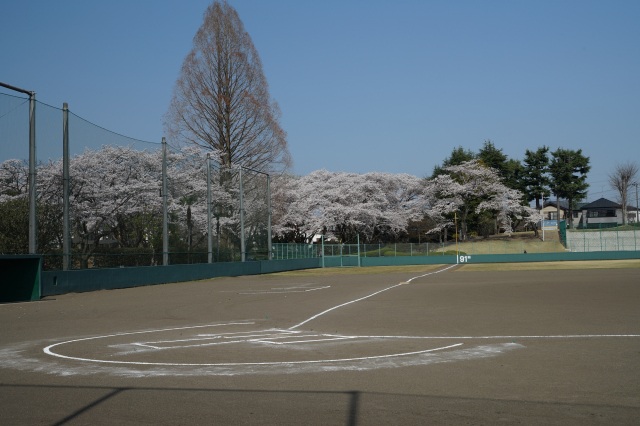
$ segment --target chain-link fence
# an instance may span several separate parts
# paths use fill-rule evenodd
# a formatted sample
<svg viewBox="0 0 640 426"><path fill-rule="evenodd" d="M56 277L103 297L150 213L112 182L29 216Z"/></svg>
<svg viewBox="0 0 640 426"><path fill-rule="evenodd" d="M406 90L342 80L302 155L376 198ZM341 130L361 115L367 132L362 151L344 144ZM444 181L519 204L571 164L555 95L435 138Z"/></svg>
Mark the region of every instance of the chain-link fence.
<svg viewBox="0 0 640 426"><path fill-rule="evenodd" d="M636 251L640 250L640 229L628 225L622 229L610 228L604 228L596 230L567 230L566 236L567 242L567 249L574 252L624 251Z"/></svg>
<svg viewBox="0 0 640 426"><path fill-rule="evenodd" d="M0 93L0 204L0 254L36 253L44 255L44 269L68 269L133 266L263 259L269 258L270 221L269 175L241 167L221 167L202 152L194 149L173 149L168 144L130 138L102 128L70 112L65 106L61 109L35 101L36 181L35 225L36 237L34 252L28 239L32 224L29 219L30 157L30 102L27 98Z"/></svg>
<svg viewBox="0 0 640 426"><path fill-rule="evenodd" d="M376 257L417 256L442 256L448 254L454 254L456 250L455 242L439 243L388 243L366 244L345 244L318 243L312 244L276 243L272 244L273 259L290 259L320 257L320 256L335 257L345 256Z"/></svg>

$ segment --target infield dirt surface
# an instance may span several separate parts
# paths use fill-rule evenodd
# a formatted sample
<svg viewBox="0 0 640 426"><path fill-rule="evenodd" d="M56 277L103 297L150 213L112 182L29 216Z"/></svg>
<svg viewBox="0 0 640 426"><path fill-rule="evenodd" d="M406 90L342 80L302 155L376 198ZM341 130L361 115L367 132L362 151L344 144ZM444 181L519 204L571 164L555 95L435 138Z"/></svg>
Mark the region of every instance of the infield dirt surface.
<svg viewBox="0 0 640 426"><path fill-rule="evenodd" d="M597 268L478 271L471 267L425 266L421 267L341 269L231 278L57 296L37 302L0 305L0 423L11 425L180 424L367 425L390 424L550 424L554 425L637 424L640 417L640 268L603 265Z"/></svg>

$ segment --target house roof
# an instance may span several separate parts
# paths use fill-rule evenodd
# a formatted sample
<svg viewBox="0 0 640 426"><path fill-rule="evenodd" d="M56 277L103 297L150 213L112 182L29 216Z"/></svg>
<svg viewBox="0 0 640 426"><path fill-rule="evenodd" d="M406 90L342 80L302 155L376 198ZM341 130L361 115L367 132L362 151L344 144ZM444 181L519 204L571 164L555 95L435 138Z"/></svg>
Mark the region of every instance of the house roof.
<svg viewBox="0 0 640 426"><path fill-rule="evenodd" d="M557 204L556 201L550 200L548 200L544 202L543 207L551 206L555 207L559 206L560 208L564 210L568 210L568 201L566 200L560 200Z"/></svg>
<svg viewBox="0 0 640 426"><path fill-rule="evenodd" d="M621 208L621 205L619 204L604 198L600 198L600 199L584 205L583 204L582 209L586 210L593 209L597 209L610 208L617 209Z"/></svg>
<svg viewBox="0 0 640 426"><path fill-rule="evenodd" d="M575 210L607 209L621 209L621 204L612 201L605 198L601 198L589 203L575 203ZM559 207L563 210L568 210L568 200L558 200ZM556 207L557 205L555 200L548 200L544 202L543 207L547 207L549 206ZM627 205L627 211L637 211L636 206Z"/></svg>
<svg viewBox="0 0 640 426"><path fill-rule="evenodd" d="M568 202L567 200L559 200L558 204L556 204L556 201L552 200L547 200L549 201L545 201L543 207L551 206L555 207L558 205L563 210L567 210L569 209ZM586 203L575 203L575 210L581 210L585 204Z"/></svg>

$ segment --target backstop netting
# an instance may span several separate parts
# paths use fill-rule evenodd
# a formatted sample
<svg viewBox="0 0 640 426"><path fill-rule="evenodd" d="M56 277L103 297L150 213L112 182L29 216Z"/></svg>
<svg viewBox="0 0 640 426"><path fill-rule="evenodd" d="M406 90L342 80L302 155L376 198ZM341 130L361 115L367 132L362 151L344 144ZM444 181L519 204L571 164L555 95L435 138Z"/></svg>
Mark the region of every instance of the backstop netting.
<svg viewBox="0 0 640 426"><path fill-rule="evenodd" d="M198 149L172 149L170 145L127 137L100 127L66 110L36 102L36 125L37 253L44 256L44 269L74 269L104 267L139 266L168 264L264 259L269 258L269 175L237 166L221 168ZM0 202L0 254L25 254L29 252L29 214L29 99L0 92ZM63 148L65 141L69 152L68 177L64 173ZM166 176L166 191L163 192L163 176ZM65 219L65 198L69 201Z"/></svg>

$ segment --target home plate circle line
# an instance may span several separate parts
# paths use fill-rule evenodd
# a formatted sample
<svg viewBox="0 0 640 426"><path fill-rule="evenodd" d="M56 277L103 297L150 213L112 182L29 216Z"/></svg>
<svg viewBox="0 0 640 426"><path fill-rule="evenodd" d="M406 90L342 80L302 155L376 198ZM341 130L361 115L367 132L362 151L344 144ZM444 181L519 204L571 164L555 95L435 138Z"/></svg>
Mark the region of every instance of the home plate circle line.
<svg viewBox="0 0 640 426"><path fill-rule="evenodd" d="M241 322L220 323L196 326L189 326L160 329L142 331L128 332L116 333L108 335L87 337L85 338L75 339L50 345L43 349L44 352L50 355L59 356L51 352L50 349L56 346L72 343L90 340L94 340L106 338L140 334L145 334L169 331L188 330L186 329L204 328L225 326L232 325L255 325L255 322L251 321L245 321Z"/></svg>
<svg viewBox="0 0 640 426"><path fill-rule="evenodd" d="M427 273L411 278L404 282L399 283L375 292L357 299L347 302L341 304L328 309L313 316L304 321L289 328L290 331L301 326L327 313L342 307L361 301L374 296L381 293L392 289L402 285L409 284L415 279L424 277L442 272L443 272L458 265L451 265L445 268Z"/></svg>
<svg viewBox="0 0 640 426"><path fill-rule="evenodd" d="M359 361L399 357L429 353L454 348L463 345L463 343L458 343L451 345L426 350L402 353L373 356L335 359L297 361L252 362L244 363L162 363L138 361L116 361L74 357L58 354L52 351L51 348L60 345L73 342L73 341L57 343L44 348L44 352L50 355L61 358L78 361L107 364L130 365L170 366L201 367L251 366L267 366L312 364L327 363L333 363ZM74 341L89 340L90 339L79 339Z"/></svg>

